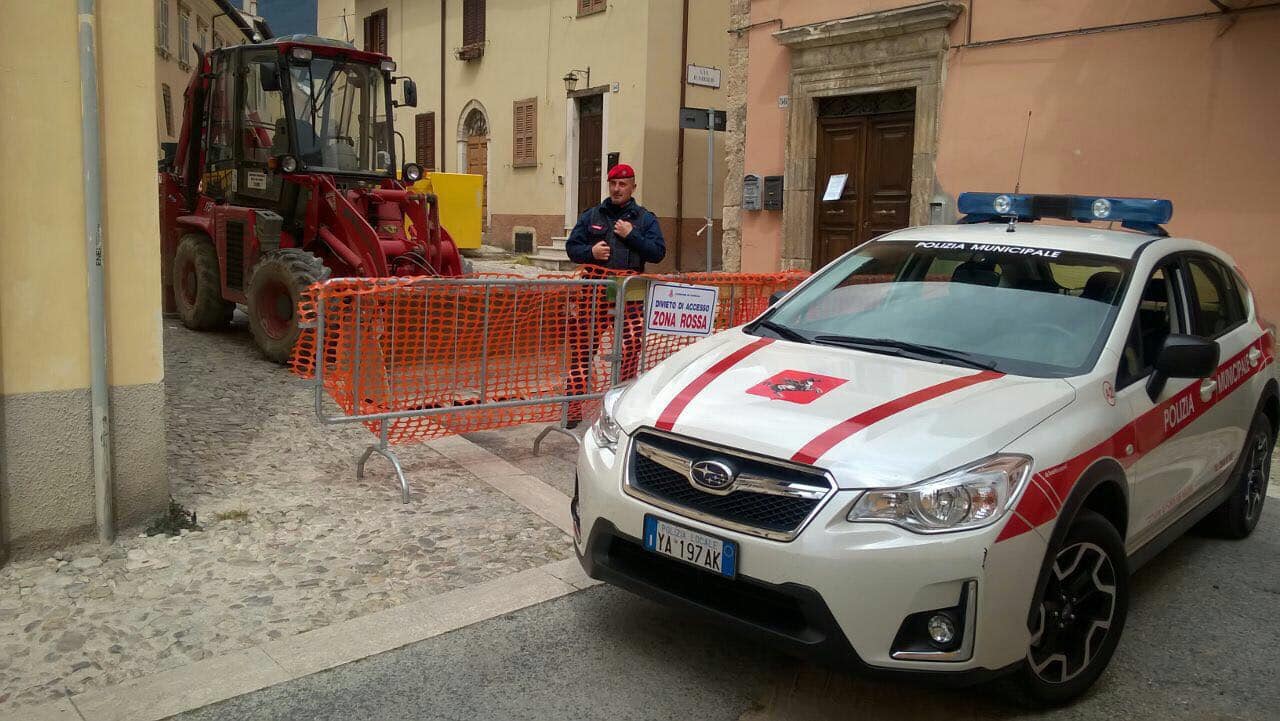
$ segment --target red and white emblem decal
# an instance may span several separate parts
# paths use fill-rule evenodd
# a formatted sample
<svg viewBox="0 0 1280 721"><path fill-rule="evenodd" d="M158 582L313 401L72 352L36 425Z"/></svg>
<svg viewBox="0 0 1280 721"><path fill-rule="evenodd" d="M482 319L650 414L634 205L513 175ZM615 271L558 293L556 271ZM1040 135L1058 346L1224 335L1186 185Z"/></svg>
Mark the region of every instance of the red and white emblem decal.
<svg viewBox="0 0 1280 721"><path fill-rule="evenodd" d="M785 370L749 388L746 393L799 404L808 404L822 395L846 383L847 379L833 377L795 370Z"/></svg>
<svg viewBox="0 0 1280 721"><path fill-rule="evenodd" d="M1116 406L1116 399L1114 387L1110 381L1104 381L1102 387L1105 400L1112 406Z"/></svg>

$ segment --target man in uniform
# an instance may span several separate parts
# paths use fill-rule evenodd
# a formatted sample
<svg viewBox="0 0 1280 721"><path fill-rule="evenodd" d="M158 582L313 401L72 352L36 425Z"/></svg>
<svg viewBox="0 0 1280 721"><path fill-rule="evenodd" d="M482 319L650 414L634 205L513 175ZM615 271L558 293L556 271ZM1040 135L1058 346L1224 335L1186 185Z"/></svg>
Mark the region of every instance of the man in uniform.
<svg viewBox="0 0 1280 721"><path fill-rule="evenodd" d="M610 168L608 175L609 197L581 215L566 242L566 251L571 260L584 266L584 277L603 277L607 273L593 272L597 269L642 273L646 263L658 263L665 257L665 242L656 216L635 202L633 195L637 186L634 169L625 163ZM609 315L614 305L593 287L592 299L580 305L580 318L570 339L570 372L567 384L567 396L588 393L588 376L595 344L610 331ZM639 342L643 324L643 302L627 301L624 322L624 348L621 381L637 375ZM569 403L567 427L575 427L581 421L581 403Z"/></svg>

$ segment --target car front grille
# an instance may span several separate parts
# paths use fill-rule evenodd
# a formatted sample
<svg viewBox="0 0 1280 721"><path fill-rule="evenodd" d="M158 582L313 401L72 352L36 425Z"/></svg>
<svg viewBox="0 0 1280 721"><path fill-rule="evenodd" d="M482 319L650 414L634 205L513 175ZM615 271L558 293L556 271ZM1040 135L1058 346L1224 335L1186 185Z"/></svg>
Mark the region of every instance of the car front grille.
<svg viewBox="0 0 1280 721"><path fill-rule="evenodd" d="M629 494L672 512L732 530L782 541L793 539L835 489L827 475L815 469L749 455L702 442L642 430L632 442L625 487ZM694 481L691 467L701 461L711 461L733 469L735 482L724 489L711 489Z"/></svg>

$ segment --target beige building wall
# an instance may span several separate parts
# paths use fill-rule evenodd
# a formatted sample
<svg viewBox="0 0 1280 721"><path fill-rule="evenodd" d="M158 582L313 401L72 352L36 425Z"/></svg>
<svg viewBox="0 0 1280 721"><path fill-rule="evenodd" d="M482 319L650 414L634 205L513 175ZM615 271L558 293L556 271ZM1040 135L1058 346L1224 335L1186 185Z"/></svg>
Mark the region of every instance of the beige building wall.
<svg viewBox="0 0 1280 721"><path fill-rule="evenodd" d="M155 15L151 25L154 29L156 84L156 119L159 142L176 142L180 133L185 103L184 94L195 68L196 56L190 44L199 44L207 50L222 45L232 45L248 42L242 31L213 0L131 0L136 3L151 2L155 7ZM189 20L189 39L184 60L181 42L181 20L184 10ZM162 7L167 4L168 13L167 29L162 29L160 20ZM164 90L167 85L171 100L168 119L164 101ZM231 0L238 8L241 0Z"/></svg>
<svg viewBox="0 0 1280 721"><path fill-rule="evenodd" d="M1270 198L1280 186L1280 144L1271 141L1280 112L1280 11L1265 10L1190 22L982 47L955 46L1027 35L1216 12L1213 6L1199 0L1154 0L1138 3L1082 3L1075 0L988 0L969 18L966 4L947 32L945 56L931 192L945 201L951 218L957 193L967 190L1011 190L1015 182L1028 111L1033 112L1022 178L1024 191L1052 193L1099 193L1170 198L1176 208L1169 232L1209 241L1233 254L1251 281L1265 314L1280 314L1280 283L1268 269L1276 255L1271 239L1280 209ZM749 52L745 70L746 138L740 162L748 173L777 174L788 169L788 120L797 109L779 107L778 98L792 91L792 52L773 36L778 30L919 4L916 0L755 0L749 3L749 24L760 23L743 34ZM741 211L740 249L742 270L767 271L783 266L784 213ZM813 178L787 177L788 188L813 183Z"/></svg>
<svg viewBox="0 0 1280 721"><path fill-rule="evenodd" d="M0 174L0 543L19 551L85 538L94 531L94 488L90 439L87 269L83 212L80 84L75 3L0 3L0 26L25 28L0 45L0 108L39 108L39 112L0 112L0 135L12 141L0 144L0 166L13 169L62 169L58 172ZM155 75L136 71L155 62L152 43L138 42L138 28L152 28L153 16L150 3L123 3L98 16L101 113L103 210L116 519L121 526L138 522L163 509L169 495L165 467L163 368L159 295L157 195L155 189Z"/></svg>
<svg viewBox="0 0 1280 721"><path fill-rule="evenodd" d="M437 169L466 172L463 123L472 109L480 108L488 120L488 243L510 247L516 230L534 230L538 243L547 244L576 219L576 115L562 78L571 70L590 70L590 86L604 88L603 154L614 152L638 170L638 200L661 218L668 243L668 267L675 258L675 199L680 69L681 0L634 0L610 2L604 12L577 17L577 0L488 0L484 57L470 62L457 59L453 52L462 45L462 0L447 0L443 68L446 100L441 108L440 2L399 3L386 0L320 0L318 11L320 33L362 44L364 18L382 8L388 12L388 51L398 64L400 73L414 78L419 88L419 107L397 109L396 128L404 135L408 157L414 157L414 116L421 112L436 112ZM690 0L689 62L723 68L727 49L727 4L719 0ZM684 186L687 245L701 242L693 237L705 212L705 136L700 130L686 133ZM513 101L537 98L537 166L513 167ZM722 107L722 92L690 87L686 104ZM723 181L717 181L715 206L718 217ZM717 160L717 177L725 171L722 157ZM584 73L576 89L588 87ZM603 181L598 196L607 194Z"/></svg>

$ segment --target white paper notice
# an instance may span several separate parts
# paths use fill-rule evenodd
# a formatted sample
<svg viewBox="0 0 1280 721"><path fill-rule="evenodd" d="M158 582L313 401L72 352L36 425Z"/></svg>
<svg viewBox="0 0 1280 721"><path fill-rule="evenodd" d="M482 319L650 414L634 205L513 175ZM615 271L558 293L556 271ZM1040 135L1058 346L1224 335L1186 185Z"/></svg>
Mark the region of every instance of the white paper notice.
<svg viewBox="0 0 1280 721"><path fill-rule="evenodd" d="M848 174L833 174L829 178L827 187L823 197L823 201L832 201L841 199L848 178Z"/></svg>

